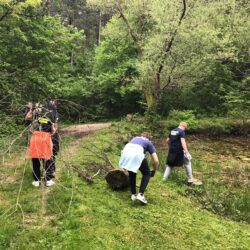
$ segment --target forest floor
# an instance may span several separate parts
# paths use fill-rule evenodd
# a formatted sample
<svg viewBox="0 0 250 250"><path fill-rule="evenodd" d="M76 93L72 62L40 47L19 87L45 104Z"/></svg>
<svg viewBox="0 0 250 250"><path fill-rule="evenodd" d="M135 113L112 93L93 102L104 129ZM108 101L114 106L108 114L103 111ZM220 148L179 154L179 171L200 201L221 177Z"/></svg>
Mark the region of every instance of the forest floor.
<svg viewBox="0 0 250 250"><path fill-rule="evenodd" d="M204 181L203 187L190 187L185 184L185 171L181 169L175 169L168 182L162 182L162 170L151 180L146 196L149 203L146 207L130 200L129 190L114 192L107 185L102 173L94 178L94 184L89 184L81 179L70 166L75 163L81 166L98 164L103 167L107 163L101 159L99 155L107 155L116 166L123 146L119 141L122 131L109 124L75 126L61 130L62 138L61 151L57 158L56 185L48 188L43 185L39 188L34 188L31 184L32 180L30 160L26 158L26 153L12 154L5 161L1 167L0 180L0 249L179 249L250 249L249 205L246 201L249 196L249 138L235 138L213 139L190 136L188 143L193 157L194 175ZM160 160L163 167L166 155L166 148L163 140L156 140ZM230 204L234 204L240 211L235 211Z"/></svg>

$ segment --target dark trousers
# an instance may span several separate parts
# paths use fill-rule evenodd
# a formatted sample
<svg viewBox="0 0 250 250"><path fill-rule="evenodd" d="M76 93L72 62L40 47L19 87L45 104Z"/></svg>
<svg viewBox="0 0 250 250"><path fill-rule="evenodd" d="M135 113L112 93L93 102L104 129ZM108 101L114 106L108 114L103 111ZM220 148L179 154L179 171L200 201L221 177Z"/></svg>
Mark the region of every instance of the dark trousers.
<svg viewBox="0 0 250 250"><path fill-rule="evenodd" d="M54 163L53 158L49 160L41 160L37 158L32 158L33 170L33 176L35 181L41 181L41 168L40 170L41 162L42 162L44 166L45 170L45 180L48 181L55 177L53 176L54 170Z"/></svg>
<svg viewBox="0 0 250 250"><path fill-rule="evenodd" d="M51 177L51 178L55 178L54 175L56 168L55 161L56 163L56 156L54 155L53 154L50 160L48 161L50 161L49 165L50 163Z"/></svg>
<svg viewBox="0 0 250 250"><path fill-rule="evenodd" d="M141 164L140 168L138 169L140 170L142 174L142 178L139 190L139 193L144 193L146 189L150 179L150 171L148 163L146 157ZM129 176L131 191L132 194L136 194L136 173L129 171Z"/></svg>

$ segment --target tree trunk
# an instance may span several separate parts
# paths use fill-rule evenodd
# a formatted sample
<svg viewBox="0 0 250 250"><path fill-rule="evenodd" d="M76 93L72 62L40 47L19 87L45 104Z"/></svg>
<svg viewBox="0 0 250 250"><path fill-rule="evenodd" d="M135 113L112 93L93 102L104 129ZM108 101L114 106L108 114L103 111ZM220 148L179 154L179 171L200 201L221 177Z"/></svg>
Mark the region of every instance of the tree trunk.
<svg viewBox="0 0 250 250"><path fill-rule="evenodd" d="M101 41L101 37L102 23L102 15L100 10L99 16L99 20L98 35L98 40L97 45L100 45Z"/></svg>
<svg viewBox="0 0 250 250"><path fill-rule="evenodd" d="M158 113L157 112L157 110L160 97L161 89L160 85L161 86L160 78L156 77L155 81L142 84L144 85L143 91L146 99L147 105L147 113L152 114Z"/></svg>
<svg viewBox="0 0 250 250"><path fill-rule="evenodd" d="M129 178L128 173L121 169L116 169L109 171L105 178L110 187L115 190L123 189L129 187Z"/></svg>

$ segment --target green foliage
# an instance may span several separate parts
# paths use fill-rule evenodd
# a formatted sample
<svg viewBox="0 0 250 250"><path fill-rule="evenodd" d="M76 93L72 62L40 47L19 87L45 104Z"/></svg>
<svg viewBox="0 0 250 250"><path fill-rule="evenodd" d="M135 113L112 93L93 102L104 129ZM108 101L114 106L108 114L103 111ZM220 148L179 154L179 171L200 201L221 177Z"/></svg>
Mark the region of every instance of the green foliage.
<svg viewBox="0 0 250 250"><path fill-rule="evenodd" d="M10 15L14 16L18 16L22 14L26 11L26 9L34 7L38 7L41 3L43 1L39 0L23 0L25 1L19 0L0 0L0 21L2 21L2 20Z"/></svg>
<svg viewBox="0 0 250 250"><path fill-rule="evenodd" d="M211 115L224 115L238 104L232 99L239 99L237 92L241 93L241 82L249 76L247 65L249 59L248 46L249 34L248 30L250 25L245 1L234 1L228 0L226 4L216 1L205 2L201 1L188 1L186 6L187 14L180 24L180 18L183 8L181 2L165 1L134 1L124 2L108 1L104 3L98 0L88 0L89 4L96 6L104 11L111 9L118 13L114 16L119 18L119 27L114 17L105 28L106 33L104 39L117 45L117 39L121 46L127 38L133 43L138 53L136 68L138 75L135 81L136 86L141 86L149 109L156 111L157 105L159 104L158 112L166 115L170 109L184 108ZM241 101L246 101L245 97L241 95ZM107 51L100 51L104 56ZM117 53L123 53L118 48ZM120 65L114 65L114 70ZM184 91L179 91L184 87ZM176 95L178 99L172 97ZM171 102L166 104L166 100Z"/></svg>
<svg viewBox="0 0 250 250"><path fill-rule="evenodd" d="M0 113L0 121L1 119L0 128L0 133L1 137L4 136L9 136L14 134L17 135L20 130L20 125L18 125L16 120L14 118L3 113Z"/></svg>
<svg viewBox="0 0 250 250"><path fill-rule="evenodd" d="M235 118L241 118L245 119L250 117L250 81L249 77L240 82L235 83L231 90L227 93L226 98L226 105L229 111L229 115L230 115Z"/></svg>
<svg viewBox="0 0 250 250"><path fill-rule="evenodd" d="M116 118L127 113L143 112L148 109L146 113L154 130L162 130L156 125L159 118L156 113L166 116L172 110L192 110L197 117L212 116L232 116L236 119L240 118L247 128L249 104L249 58L248 47L250 22L246 1L227 0L227 4L217 1L187 1L185 18L180 21L183 8L183 1L112 1L89 0L90 7L86 5L86 0L69 1L65 0L47 1L10 1L2 0L0 7L0 100L4 99L3 111L11 110L12 114L16 116L21 105L28 100L39 101L57 98L62 100L61 107L65 119L76 119L80 121ZM68 103L78 103L73 108L69 108ZM101 39L96 47L98 34Z"/></svg>
<svg viewBox="0 0 250 250"><path fill-rule="evenodd" d="M76 88L80 90L85 83L83 76L89 71L87 63L87 54L84 48L84 33L71 26L66 27L62 25L58 17L40 16L39 9L28 9L25 13L28 17L17 17L10 16L0 23L0 31L2 35L0 39L0 55L1 59L0 66L1 71L0 76L0 86L2 86L0 93L0 99L4 99L5 106L3 110L10 109L9 104L15 112L18 106L29 100L36 101L48 100L50 98L62 98L74 95Z"/></svg>
<svg viewBox="0 0 250 250"><path fill-rule="evenodd" d="M195 116L192 110L180 111L176 110L172 110L169 114L167 119L168 119L167 123L169 128L174 128L178 126L181 121L183 121L187 122L189 128L194 129L198 127L198 121Z"/></svg>
<svg viewBox="0 0 250 250"><path fill-rule="evenodd" d="M188 126L188 133L195 134L203 134L211 136L230 135L248 135L250 132L250 125L249 120L247 120L240 118L238 112L237 115L238 119L229 117L214 117L202 118L197 115L191 110L187 110L183 111L173 110L169 114L165 122L166 130L170 130L178 126L181 121L187 122Z"/></svg>
<svg viewBox="0 0 250 250"><path fill-rule="evenodd" d="M123 29L123 26L119 19L113 18L111 22L107 27L104 33L104 37L107 37L96 50L95 61L93 71L93 92L95 97L99 99L99 104L96 109L96 113L102 116L103 113L115 116L132 112L137 112L141 110L141 106L137 103L141 97L140 91L133 84L133 78L138 75L136 68L136 58L137 54L134 46L129 39L125 38L125 32L122 41L115 31Z"/></svg>

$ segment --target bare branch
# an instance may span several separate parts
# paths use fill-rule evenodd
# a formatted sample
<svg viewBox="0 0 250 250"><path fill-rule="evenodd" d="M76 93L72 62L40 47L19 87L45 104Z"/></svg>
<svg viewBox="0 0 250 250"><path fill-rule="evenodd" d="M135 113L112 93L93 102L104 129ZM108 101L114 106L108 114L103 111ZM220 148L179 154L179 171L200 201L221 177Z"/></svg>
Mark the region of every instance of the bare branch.
<svg viewBox="0 0 250 250"><path fill-rule="evenodd" d="M0 18L0 22L4 20L3 19L7 17L8 15L12 13L12 11L8 10L6 10L2 16Z"/></svg>
<svg viewBox="0 0 250 250"><path fill-rule="evenodd" d="M168 86L169 86L172 80L172 76L173 72L177 65L177 58L176 60L175 58L174 63L170 71L167 82L162 88L163 91Z"/></svg>
<svg viewBox="0 0 250 250"><path fill-rule="evenodd" d="M178 29L182 22L185 17L186 13L186 0L182 0L182 3L183 7L181 15L179 19L178 24L176 28L172 34L172 35L169 41L166 39L164 46L164 49L163 56L160 63L158 70L157 69L156 79L158 87L157 89L160 89L160 85L161 79L160 79L162 71L164 67L164 64L166 60L167 56L168 53L171 49L177 33Z"/></svg>
<svg viewBox="0 0 250 250"><path fill-rule="evenodd" d="M119 3L117 3L117 9L120 15L120 16L124 22L127 27L132 38L136 46L138 52L140 56L142 55L142 51L140 39L139 38L134 31L131 26L128 20L124 14L124 13Z"/></svg>

